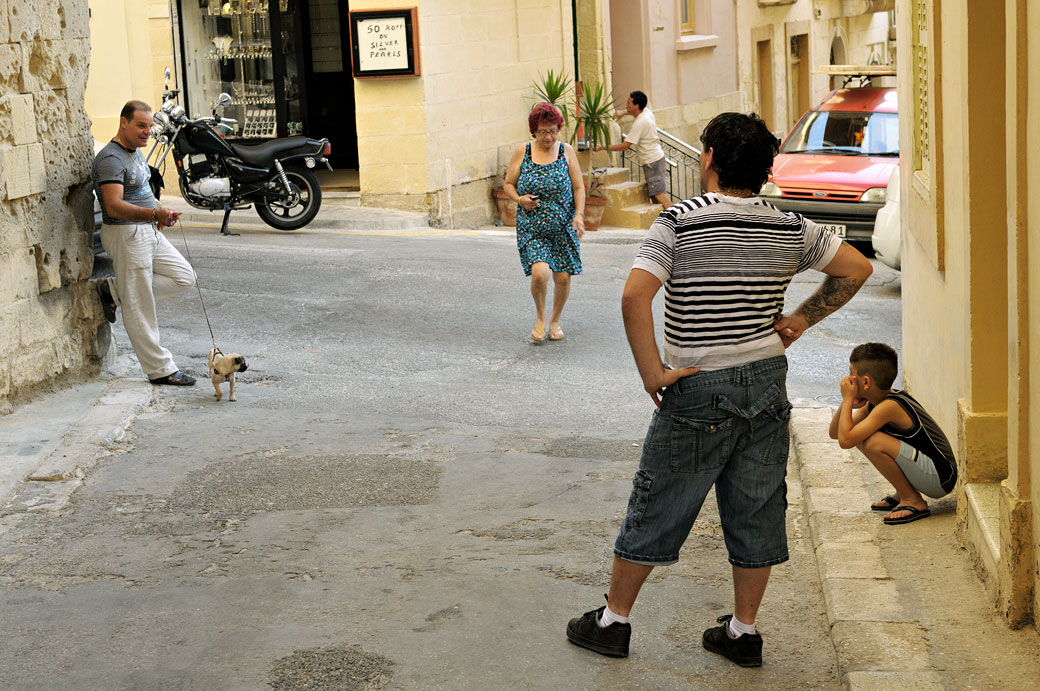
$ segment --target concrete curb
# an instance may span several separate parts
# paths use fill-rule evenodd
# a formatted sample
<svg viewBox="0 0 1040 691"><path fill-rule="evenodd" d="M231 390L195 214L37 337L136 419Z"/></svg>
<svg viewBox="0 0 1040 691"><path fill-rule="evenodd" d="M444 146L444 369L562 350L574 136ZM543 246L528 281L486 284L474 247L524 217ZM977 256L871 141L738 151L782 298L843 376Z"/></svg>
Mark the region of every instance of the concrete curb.
<svg viewBox="0 0 1040 691"><path fill-rule="evenodd" d="M66 505L71 495L83 482L87 470L101 458L117 450L127 431L139 413L150 405L153 399L154 387L144 380L116 380L106 386L97 399L76 419L55 449L26 478L4 508L4 513L17 513L33 511L59 511Z"/></svg>
<svg viewBox="0 0 1040 691"><path fill-rule="evenodd" d="M868 490L876 481L867 463L855 452L843 450L827 434L834 408L822 405L818 407L799 407L792 410L791 427L792 450L803 489L803 498L827 613L843 686L851 691L879 691L912 688L920 690L943 689L940 675L930 667L926 631L902 606L896 581L891 577L883 559L878 539L881 522L864 511L874 498Z"/></svg>

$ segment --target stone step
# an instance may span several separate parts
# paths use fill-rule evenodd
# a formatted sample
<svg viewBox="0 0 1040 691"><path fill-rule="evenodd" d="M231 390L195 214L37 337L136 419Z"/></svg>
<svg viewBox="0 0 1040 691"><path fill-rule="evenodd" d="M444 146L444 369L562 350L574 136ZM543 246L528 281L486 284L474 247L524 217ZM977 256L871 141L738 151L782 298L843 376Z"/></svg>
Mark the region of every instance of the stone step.
<svg viewBox="0 0 1040 691"><path fill-rule="evenodd" d="M646 185L639 183L630 181L607 186L604 191L610 205L620 208L643 204L651 203L646 193Z"/></svg>
<svg viewBox="0 0 1040 691"><path fill-rule="evenodd" d="M608 186L630 181L631 177L630 171L626 168L597 168L596 171L604 171L598 175L600 181L604 186ZM583 175L587 187L590 183L590 171L585 171Z"/></svg>
<svg viewBox="0 0 1040 691"><path fill-rule="evenodd" d="M355 199L348 191L345 196L327 197L323 194L322 205L316 217L306 227L310 229L359 230L407 230L430 227L427 214L374 207L364 207L360 205L360 194ZM187 225L200 224L204 227L215 226L219 228L223 218L223 212L197 209L189 205L181 198L170 195L162 195L163 205L182 212L181 220ZM232 211L229 228L258 226L267 227L253 208Z"/></svg>
<svg viewBox="0 0 1040 691"><path fill-rule="evenodd" d="M648 229L663 209L660 204L646 203L623 207L614 207L609 203L604 211L603 224L625 228Z"/></svg>
<svg viewBox="0 0 1040 691"><path fill-rule="evenodd" d="M359 191L323 191L322 196L322 202L323 206L327 205L354 208L361 206L361 196Z"/></svg>

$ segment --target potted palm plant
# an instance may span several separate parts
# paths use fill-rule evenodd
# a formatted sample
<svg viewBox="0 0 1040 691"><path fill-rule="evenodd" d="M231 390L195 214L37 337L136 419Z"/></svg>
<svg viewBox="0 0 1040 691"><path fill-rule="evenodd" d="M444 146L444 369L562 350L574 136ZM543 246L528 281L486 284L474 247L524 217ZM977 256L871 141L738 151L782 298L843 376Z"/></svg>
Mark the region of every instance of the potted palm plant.
<svg viewBox="0 0 1040 691"><path fill-rule="evenodd" d="M573 116L575 124L572 141L576 140L579 130L583 136L577 147L580 151L584 150L579 156L579 162L583 168L588 170L588 178L585 208L585 226L587 230L595 230L599 227L607 201L605 194L605 186L602 180L607 168L591 168L591 154L598 145L610 143L610 125L613 121L614 101L611 93L600 83L590 82L579 86Z"/></svg>

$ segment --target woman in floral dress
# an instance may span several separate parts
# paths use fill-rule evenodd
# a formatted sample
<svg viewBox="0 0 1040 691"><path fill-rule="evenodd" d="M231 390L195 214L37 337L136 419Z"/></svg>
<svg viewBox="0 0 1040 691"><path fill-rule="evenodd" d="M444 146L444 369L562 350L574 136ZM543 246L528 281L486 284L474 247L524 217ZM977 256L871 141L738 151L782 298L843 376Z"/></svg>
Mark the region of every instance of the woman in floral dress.
<svg viewBox="0 0 1040 691"><path fill-rule="evenodd" d="M535 303L537 317L529 339L537 343L564 339L560 318L570 290L570 276L581 273L579 238L583 236L585 193L582 175L573 147L557 141L564 120L558 109L549 103L538 103L529 114L529 126L534 142L519 145L514 152L507 170L504 187L507 194L518 203L516 227L519 255L525 275L531 277L531 293ZM550 276L554 285L552 314L546 321L546 301Z"/></svg>

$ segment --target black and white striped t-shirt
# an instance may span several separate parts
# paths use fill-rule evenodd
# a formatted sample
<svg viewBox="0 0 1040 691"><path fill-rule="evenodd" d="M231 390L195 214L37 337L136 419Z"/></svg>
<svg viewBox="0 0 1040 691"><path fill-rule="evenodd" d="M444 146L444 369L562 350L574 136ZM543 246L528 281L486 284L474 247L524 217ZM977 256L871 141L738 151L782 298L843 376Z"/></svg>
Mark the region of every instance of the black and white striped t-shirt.
<svg viewBox="0 0 1040 691"><path fill-rule="evenodd" d="M632 266L655 275L665 287L665 325L664 362L670 369L698 366L705 370L728 368L783 354L784 348L773 327L775 317L782 312L785 291L794 275L809 269L821 270L833 259L841 243L839 238L798 214L782 212L757 197L742 198L712 193L677 203L661 213L649 230Z"/></svg>

